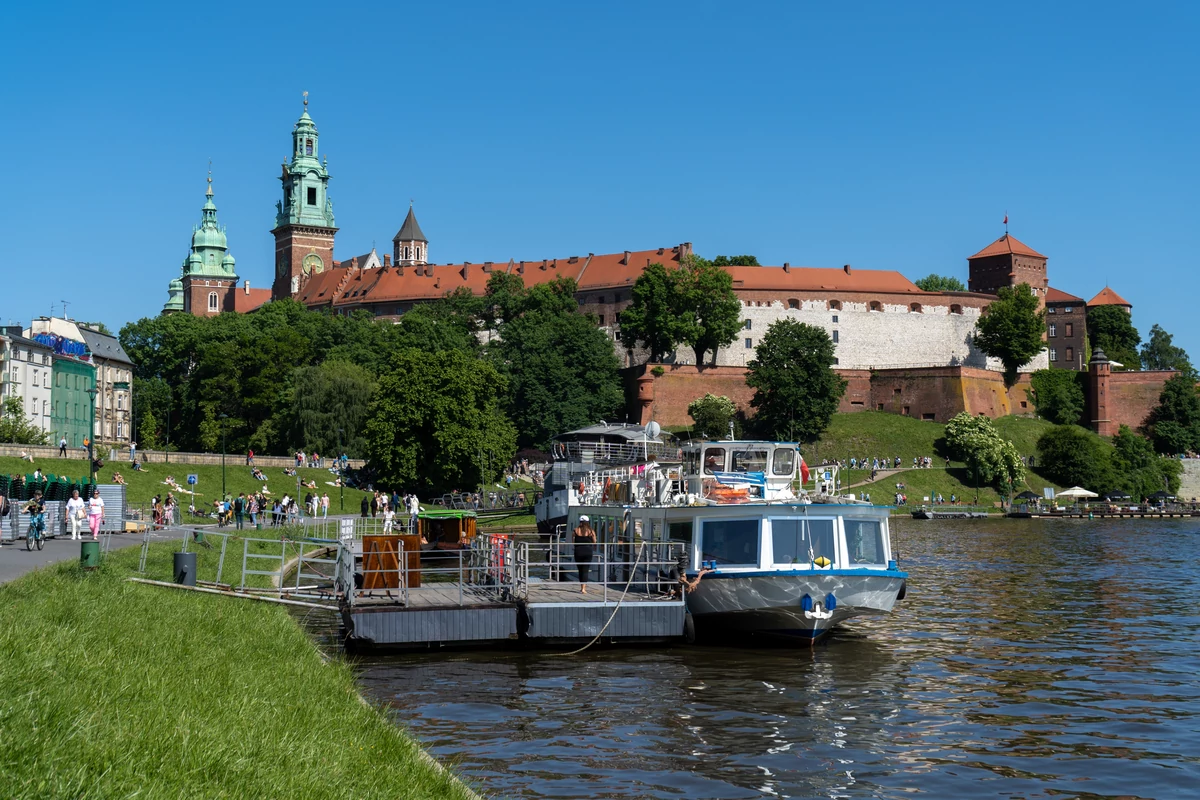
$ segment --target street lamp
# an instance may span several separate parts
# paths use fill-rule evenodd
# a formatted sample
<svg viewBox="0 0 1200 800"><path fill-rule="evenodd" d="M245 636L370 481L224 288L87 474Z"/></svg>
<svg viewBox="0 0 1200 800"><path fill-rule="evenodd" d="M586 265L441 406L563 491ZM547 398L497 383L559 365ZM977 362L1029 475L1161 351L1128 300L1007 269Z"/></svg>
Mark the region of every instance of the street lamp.
<svg viewBox="0 0 1200 800"><path fill-rule="evenodd" d="M218 418L221 422L222 442L222 458L221 462L222 468L222 500L223 502L226 494L226 421L229 418L227 414L221 413Z"/></svg>
<svg viewBox="0 0 1200 800"><path fill-rule="evenodd" d="M338 452L335 454L339 465L338 473L339 477L338 481L339 485L339 504L340 512L344 513L344 473L340 466L341 461L342 437L344 429L337 429L338 439Z"/></svg>
<svg viewBox="0 0 1200 800"><path fill-rule="evenodd" d="M94 381L93 386L85 390L90 399L89 405L90 411L90 428L88 440L88 449L89 471L91 484L95 487L96 481L95 463L94 454L95 426L95 402L98 391Z"/></svg>

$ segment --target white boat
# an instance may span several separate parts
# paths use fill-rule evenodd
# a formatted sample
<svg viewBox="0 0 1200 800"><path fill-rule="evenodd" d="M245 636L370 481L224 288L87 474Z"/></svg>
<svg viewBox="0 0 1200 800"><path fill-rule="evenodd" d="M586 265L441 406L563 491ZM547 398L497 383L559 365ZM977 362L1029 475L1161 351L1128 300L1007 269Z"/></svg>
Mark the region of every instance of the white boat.
<svg viewBox="0 0 1200 800"><path fill-rule="evenodd" d="M588 516L600 542L618 550L616 561L633 562L647 547L681 549L688 582L700 579L686 595L690 632L702 639L722 640L736 634L800 640L815 640L842 622L857 616L887 614L905 594L907 573L900 570L891 548L888 509L835 495L836 472L821 468L810 493L806 488L807 469L795 443L732 440L700 442L683 447L680 466L666 466L649 462L628 466L623 478L611 468L583 475L571 490L565 523L557 534L565 546L582 516Z"/></svg>

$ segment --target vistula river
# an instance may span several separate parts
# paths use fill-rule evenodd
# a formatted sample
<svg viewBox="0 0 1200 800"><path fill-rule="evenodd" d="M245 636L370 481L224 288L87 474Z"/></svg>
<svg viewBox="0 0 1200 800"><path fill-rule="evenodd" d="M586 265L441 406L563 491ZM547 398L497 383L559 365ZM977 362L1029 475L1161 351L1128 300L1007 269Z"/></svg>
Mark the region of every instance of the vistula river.
<svg viewBox="0 0 1200 800"><path fill-rule="evenodd" d="M908 597L889 618L856 622L813 650L678 647L662 649L597 649L568 658L533 652L495 652L378 658L359 662L361 686L444 762L450 764L492 798L1200 798L1200 521L893 521L893 544L910 576Z"/></svg>

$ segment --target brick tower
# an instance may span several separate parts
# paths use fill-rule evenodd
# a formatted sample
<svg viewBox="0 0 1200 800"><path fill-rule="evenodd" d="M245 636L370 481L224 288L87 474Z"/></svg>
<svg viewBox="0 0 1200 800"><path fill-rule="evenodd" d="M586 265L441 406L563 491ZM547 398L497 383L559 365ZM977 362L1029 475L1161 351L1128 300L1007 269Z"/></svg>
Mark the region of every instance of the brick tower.
<svg viewBox="0 0 1200 800"><path fill-rule="evenodd" d="M272 289L272 300L294 296L308 277L332 267L334 240L336 232L332 204L327 192L329 177L326 164L319 160L318 132L307 110L308 99L305 91L303 112L293 129L293 151L291 161L282 165L283 200L277 203L276 227L272 231L276 241L275 256L276 273Z"/></svg>
<svg viewBox="0 0 1200 800"><path fill-rule="evenodd" d="M1101 436L1114 436L1117 432L1117 427L1111 419L1108 406L1107 392L1111 368L1111 363L1103 351L1098 346L1094 351L1088 366L1087 381L1088 385L1087 400L1088 417L1093 431Z"/></svg>
<svg viewBox="0 0 1200 800"><path fill-rule="evenodd" d="M968 258L969 268L968 290L994 295L1001 286L1015 286L1022 283L1028 284L1039 298L1039 307L1044 307L1048 287L1047 268L1047 257L1030 248L1006 232L1002 237Z"/></svg>
<svg viewBox="0 0 1200 800"><path fill-rule="evenodd" d="M235 260L228 250L226 229L218 223L217 210L213 198L212 177L210 171L200 225L194 226L189 254L182 264L180 277L169 282L169 299L162 310L164 314L181 312L199 316L211 316L234 309L234 296L238 280Z"/></svg>

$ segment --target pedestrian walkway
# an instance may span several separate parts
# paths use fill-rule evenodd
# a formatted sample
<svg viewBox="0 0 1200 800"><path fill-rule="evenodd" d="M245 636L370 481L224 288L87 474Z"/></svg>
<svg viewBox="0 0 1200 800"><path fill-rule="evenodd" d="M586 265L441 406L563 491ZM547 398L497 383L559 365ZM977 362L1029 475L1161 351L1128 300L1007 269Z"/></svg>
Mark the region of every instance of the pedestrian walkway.
<svg viewBox="0 0 1200 800"><path fill-rule="evenodd" d="M57 563L80 559L80 541L61 537L46 540L43 551L27 551L23 540L3 545L0 549L0 585L14 580L34 570ZM142 545L142 534L119 534L112 537L111 548L116 549ZM164 531L151 534L153 540L166 540L171 532Z"/></svg>

